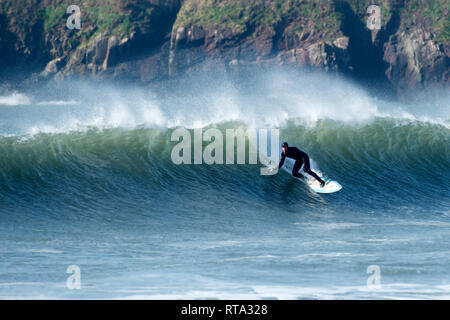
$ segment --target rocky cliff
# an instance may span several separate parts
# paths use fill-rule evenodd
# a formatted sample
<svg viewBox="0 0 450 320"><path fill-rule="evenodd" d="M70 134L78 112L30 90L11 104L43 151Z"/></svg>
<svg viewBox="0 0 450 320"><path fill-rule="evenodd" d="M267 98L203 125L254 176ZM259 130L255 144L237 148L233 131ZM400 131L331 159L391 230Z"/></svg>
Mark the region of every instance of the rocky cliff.
<svg viewBox="0 0 450 320"><path fill-rule="evenodd" d="M22 81L26 79L44 79L74 75L92 76L102 78L127 78L144 83L173 77L191 70L208 70L237 71L256 66L260 67L278 65L346 74L364 83L380 83L400 93L413 89L421 89L436 86L449 86L450 36L450 2L446 0L345 0L341 1L311 0L106 0L65 1L60 0L0 0L0 76L3 81ZM369 30L366 25L368 6L376 3L381 9L381 29ZM81 13L81 29L67 29L66 22L70 15L66 10L71 3L79 6Z"/></svg>

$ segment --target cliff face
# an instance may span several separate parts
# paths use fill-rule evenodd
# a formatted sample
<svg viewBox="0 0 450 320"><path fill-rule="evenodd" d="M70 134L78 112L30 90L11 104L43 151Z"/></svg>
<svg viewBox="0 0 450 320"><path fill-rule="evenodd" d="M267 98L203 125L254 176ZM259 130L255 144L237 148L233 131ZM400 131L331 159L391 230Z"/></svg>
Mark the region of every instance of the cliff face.
<svg viewBox="0 0 450 320"><path fill-rule="evenodd" d="M68 2L60 0L2 0L0 4L0 47L2 59L0 63L0 76L5 80L36 75L42 78L60 77L70 75L88 75L111 78L120 77L146 82L173 77L193 69L234 71L256 66L285 65L347 74L366 83L373 82L381 83L401 93L407 90L449 85L450 37L450 4L447 0L377 1L381 9L381 30L370 31L366 26L366 11L373 0L316 1L296 0L177 0L94 0L72 1L81 8L81 30L69 30L66 26Z"/></svg>

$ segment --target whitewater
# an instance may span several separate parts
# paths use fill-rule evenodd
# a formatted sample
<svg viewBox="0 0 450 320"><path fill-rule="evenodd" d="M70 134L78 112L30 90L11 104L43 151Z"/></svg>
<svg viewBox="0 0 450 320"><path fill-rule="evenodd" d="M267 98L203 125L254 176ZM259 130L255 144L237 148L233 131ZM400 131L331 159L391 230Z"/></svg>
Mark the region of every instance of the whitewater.
<svg viewBox="0 0 450 320"><path fill-rule="evenodd" d="M338 77L316 73L291 73L277 70L238 78L223 75L205 76L186 76L164 86L140 87L127 83L107 83L103 81L63 80L26 91L13 91L0 94L0 299L36 298L80 298L163 299L182 298L287 299L418 298L449 299L450 295L450 227L450 90L430 90L405 103L375 96L351 81ZM226 129L280 129L280 139L307 152L313 160L313 168L341 183L344 188L336 194L318 195L285 172L272 176L260 176L261 165L176 165L171 160L171 133L180 126L189 130L216 128L225 134ZM81 288L72 290L67 287L67 267L77 265L81 272ZM379 267L378 288L369 286L369 266Z"/></svg>

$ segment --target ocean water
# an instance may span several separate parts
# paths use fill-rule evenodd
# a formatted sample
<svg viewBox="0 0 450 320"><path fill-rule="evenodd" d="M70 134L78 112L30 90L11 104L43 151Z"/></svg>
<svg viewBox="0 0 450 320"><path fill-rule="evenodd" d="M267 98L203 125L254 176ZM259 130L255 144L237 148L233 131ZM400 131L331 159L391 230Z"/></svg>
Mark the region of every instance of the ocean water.
<svg viewBox="0 0 450 320"><path fill-rule="evenodd" d="M251 81L227 79L199 79L165 90L81 81L64 82L29 93L15 92L0 96L0 298L5 299L179 299L227 298L240 299L450 299L450 95L448 91L433 93L432 97L407 104L378 99L351 82L322 75L278 73L255 76ZM171 161L172 131L181 126L188 128L248 129L275 128L280 130L280 139L305 150L313 160L313 169L343 184L341 192L325 195L317 194L284 171L272 176L260 176L261 165L176 165ZM67 285L69 265L80 269L80 289L71 289Z"/></svg>

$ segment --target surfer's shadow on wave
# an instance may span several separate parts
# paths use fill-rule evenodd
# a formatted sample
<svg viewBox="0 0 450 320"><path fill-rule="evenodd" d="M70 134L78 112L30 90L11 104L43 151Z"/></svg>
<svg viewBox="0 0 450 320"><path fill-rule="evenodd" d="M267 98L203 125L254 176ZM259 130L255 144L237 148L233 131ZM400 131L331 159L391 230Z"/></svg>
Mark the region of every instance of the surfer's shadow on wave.
<svg viewBox="0 0 450 320"><path fill-rule="evenodd" d="M328 203L324 197L318 193L312 190L306 178L301 181L305 186L305 188L304 188L308 195L323 204L328 204ZM296 179L299 180L301 179Z"/></svg>
<svg viewBox="0 0 450 320"><path fill-rule="evenodd" d="M311 203L315 203L319 202L323 204L327 204L327 201L319 194L311 190L306 182L306 181L298 181L301 179L293 179L295 180L290 180L284 185L280 186L280 194L284 202L286 201L294 203L298 203L299 198L297 197L300 196L301 200L305 200ZM304 188L299 189L299 182Z"/></svg>

